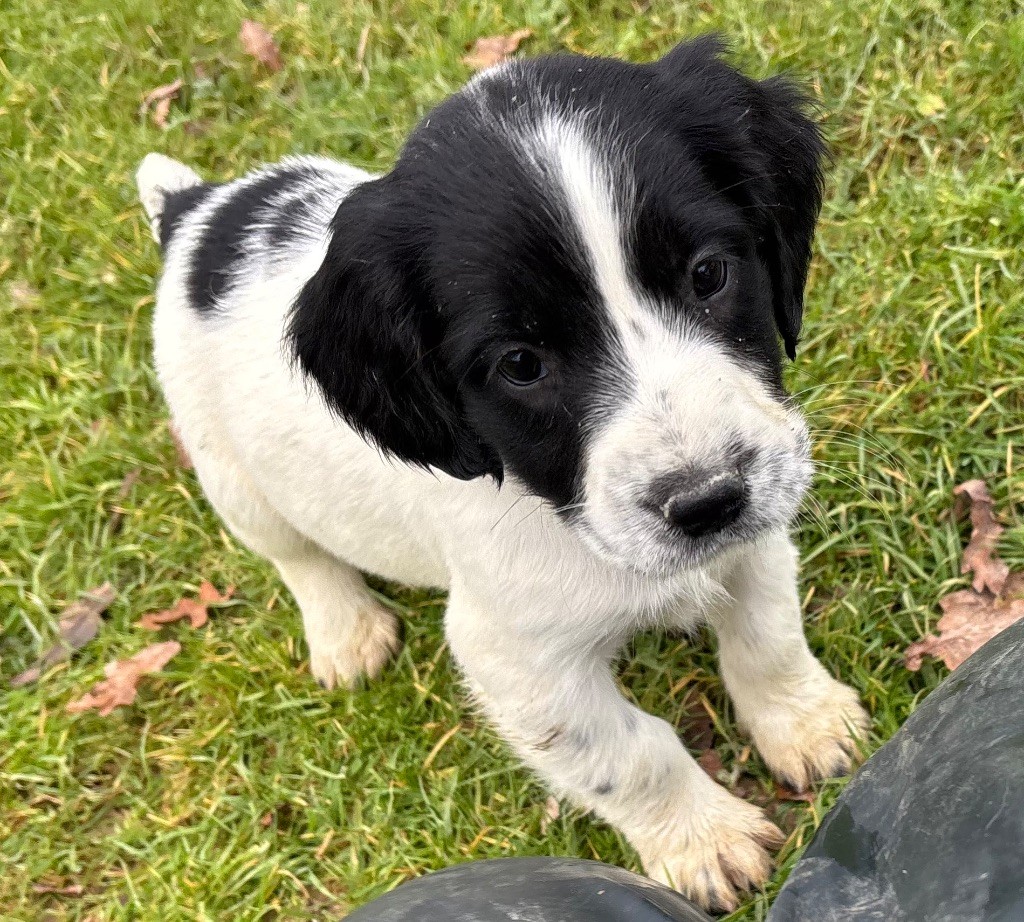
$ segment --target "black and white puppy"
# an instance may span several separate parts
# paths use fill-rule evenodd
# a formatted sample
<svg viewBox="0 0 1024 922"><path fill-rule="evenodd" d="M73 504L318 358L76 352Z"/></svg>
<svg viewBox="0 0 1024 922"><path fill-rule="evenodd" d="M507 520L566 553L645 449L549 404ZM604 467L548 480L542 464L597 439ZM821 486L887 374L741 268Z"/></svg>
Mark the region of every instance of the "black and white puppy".
<svg viewBox="0 0 1024 922"><path fill-rule="evenodd" d="M431 112L411 135L392 171L381 178L327 159L300 156L226 184L207 184L182 164L152 153L138 170L141 198L166 258L155 313L155 361L176 425L210 502L240 540L275 564L302 611L315 676L326 686L377 673L399 645L397 620L366 590L360 570L409 585L447 587L446 637L473 694L519 754L557 790L615 824L637 849L648 873L706 904L732 907L738 890L763 882L779 832L760 812L710 781L666 722L634 708L616 688L612 664L631 634L654 627L688 630L705 620L717 631L723 679L740 719L772 772L795 787L845 769L867 719L853 691L833 679L812 655L802 633L796 555L786 531L811 476L808 429L782 388L780 340L792 357L800 333L803 291L821 193L822 142L795 89L784 80L751 81L720 60L718 42L707 38L680 45L660 61L639 65L567 55L507 63L485 72Z"/></svg>

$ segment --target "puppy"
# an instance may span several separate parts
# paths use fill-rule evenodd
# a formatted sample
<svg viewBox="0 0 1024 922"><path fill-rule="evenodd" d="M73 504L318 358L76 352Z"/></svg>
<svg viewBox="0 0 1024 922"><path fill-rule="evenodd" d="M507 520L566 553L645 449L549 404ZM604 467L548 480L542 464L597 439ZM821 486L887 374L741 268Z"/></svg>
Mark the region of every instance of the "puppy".
<svg viewBox="0 0 1024 922"><path fill-rule="evenodd" d="M637 65L568 55L505 63L480 75L430 113L410 136L392 172L378 177L327 159L300 156L226 184L208 184L183 165L151 153L138 170L140 195L165 258L154 320L156 365L175 423L208 498L239 540L274 563L301 609L314 676L326 687L377 674L399 645L397 619L366 590L361 571L409 585L447 588L446 639L473 695L511 745L554 789L616 825L636 848L648 873L707 905L732 908L738 891L764 882L781 834L760 812L707 778L669 724L634 707L618 692L612 666L631 634L653 627L686 630L708 621L717 634L722 675L739 719L775 776L795 788L849 768L854 737L868 725L854 691L834 680L812 655L802 633L795 550L786 532L811 477L808 429L782 388L780 340L792 358L800 334L803 291L821 193L822 142L798 92L784 80L750 81L722 61L714 38L684 43L654 63Z"/></svg>

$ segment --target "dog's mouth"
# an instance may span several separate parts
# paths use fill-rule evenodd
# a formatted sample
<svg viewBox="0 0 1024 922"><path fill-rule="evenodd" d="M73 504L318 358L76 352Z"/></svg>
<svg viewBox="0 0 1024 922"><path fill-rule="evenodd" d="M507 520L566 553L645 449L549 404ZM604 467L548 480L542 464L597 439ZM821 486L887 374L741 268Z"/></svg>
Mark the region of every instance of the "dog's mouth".
<svg viewBox="0 0 1024 922"><path fill-rule="evenodd" d="M695 539L689 538L667 542L658 540L645 542L645 547L632 553L615 546L582 519L577 525L580 535L594 554L607 563L645 578L667 580L686 572L706 567L723 553L740 544L755 540L767 531L768 527L754 528L738 523L713 535ZM651 532L659 532L657 524Z"/></svg>

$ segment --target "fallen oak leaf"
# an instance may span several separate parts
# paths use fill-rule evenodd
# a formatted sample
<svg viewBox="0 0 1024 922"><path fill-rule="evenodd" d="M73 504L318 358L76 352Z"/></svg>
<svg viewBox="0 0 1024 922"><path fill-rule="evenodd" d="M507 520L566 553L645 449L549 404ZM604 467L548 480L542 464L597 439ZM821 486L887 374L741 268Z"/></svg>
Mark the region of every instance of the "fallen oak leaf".
<svg viewBox="0 0 1024 922"><path fill-rule="evenodd" d="M500 36L481 37L476 40L470 50L463 58L463 63L476 70L487 68L506 60L517 51L522 42L533 35L533 31L528 28L521 28L508 35Z"/></svg>
<svg viewBox="0 0 1024 922"><path fill-rule="evenodd" d="M72 652L81 648L96 636L102 623L102 614L111 604L116 596L116 592L109 582L84 593L61 613L58 629L58 641L40 657L36 665L14 677L11 681L12 687L20 687L37 681L44 671L69 658Z"/></svg>
<svg viewBox="0 0 1024 922"><path fill-rule="evenodd" d="M1011 574L1004 586L1004 597L998 597L989 591L979 592L972 589L960 590L944 597L938 602L944 612L937 625L939 636L931 635L909 645L904 655L905 667L911 671L919 671L925 654L939 658L953 671L977 650L996 635L1024 617L1024 574Z"/></svg>
<svg viewBox="0 0 1024 922"><path fill-rule="evenodd" d="M203 580L200 587L198 600L182 598L172 608L143 615L137 625L148 630L158 630L162 625L188 618L193 629L197 629L205 625L209 620L208 605L228 601L234 593L234 586L229 586L223 595L208 581Z"/></svg>
<svg viewBox="0 0 1024 922"><path fill-rule="evenodd" d="M151 119L157 126L162 127L166 125L169 114L171 101L177 97L184 84L180 77L171 83L156 88L145 95L140 108L140 115L145 116L152 108Z"/></svg>
<svg viewBox="0 0 1024 922"><path fill-rule="evenodd" d="M969 506L970 519L972 526L971 537L963 552L961 574L973 573L972 583L975 591L980 592L986 589L998 597L1009 574L1009 566L996 556L996 546L1003 529L994 518L993 501L984 481L977 479L960 484L952 490L956 498L955 512L961 516L965 506Z"/></svg>
<svg viewBox="0 0 1024 922"><path fill-rule="evenodd" d="M242 22L239 37L244 51L262 64L272 73L280 71L283 65L279 49L272 35L266 28L252 20L247 19Z"/></svg>
<svg viewBox="0 0 1024 922"><path fill-rule="evenodd" d="M205 625L208 620L208 614L206 608L194 599L180 599L172 608L143 615L137 624L144 629L154 631L159 630L162 625L176 622L185 618L189 619L192 628L197 629Z"/></svg>
<svg viewBox="0 0 1024 922"><path fill-rule="evenodd" d="M133 703L137 695L137 685L143 675L160 671L175 656L182 650L181 645L174 640L150 645L129 659L113 661L104 668L106 679L98 683L83 697L68 704L65 709L69 713L78 713L95 708L101 716L108 716L115 708Z"/></svg>

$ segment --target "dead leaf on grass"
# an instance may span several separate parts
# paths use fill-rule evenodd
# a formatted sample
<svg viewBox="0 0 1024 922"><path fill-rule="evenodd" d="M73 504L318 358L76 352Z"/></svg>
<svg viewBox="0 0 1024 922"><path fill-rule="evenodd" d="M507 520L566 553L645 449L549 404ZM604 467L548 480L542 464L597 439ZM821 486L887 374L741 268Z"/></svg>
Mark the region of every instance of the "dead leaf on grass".
<svg viewBox="0 0 1024 922"><path fill-rule="evenodd" d="M984 481L975 478L954 488L956 499L956 513L962 514L965 506L969 507L972 532L970 540L963 553L961 574L973 573L973 587L978 593L986 589L995 595L999 595L1009 574L1009 566L996 556L996 547L999 537L1004 529L995 519L992 499Z"/></svg>
<svg viewBox="0 0 1024 922"><path fill-rule="evenodd" d="M116 707L131 704L137 696L137 685L143 675L160 671L181 649L181 645L174 640L150 645L129 659L114 661L105 667L106 679L96 684L85 696L68 704L65 710L69 713L78 713L95 708L101 716L108 716Z"/></svg>
<svg viewBox="0 0 1024 922"><path fill-rule="evenodd" d="M242 23L239 36L244 52L263 64L272 74L280 71L283 65L279 49L272 35L265 27L254 21L246 19Z"/></svg>
<svg viewBox="0 0 1024 922"><path fill-rule="evenodd" d="M208 623L208 605L226 601L232 597L235 586L229 586L223 595L208 581L203 581L200 587L198 600L182 598L170 609L146 614L137 622L139 626L148 630L158 630L162 625L188 618L192 628L197 629Z"/></svg>
<svg viewBox="0 0 1024 922"><path fill-rule="evenodd" d="M956 510L961 513L969 505L973 533L963 553L961 573L973 573L973 588L954 592L938 600L943 613L937 624L938 635L929 635L909 645L904 656L905 667L913 672L919 670L926 655L940 658L950 670L954 670L989 640L1024 617L1024 572L1010 572L1008 565L996 555L996 544L1003 529L995 519L992 500L985 483L980 480L971 480L955 488Z"/></svg>
<svg viewBox="0 0 1024 922"><path fill-rule="evenodd" d="M1024 574L1012 574L1004 585L1004 596L998 597L987 591L979 593L972 589L960 590L939 600L943 613L937 624L939 636L930 635L908 646L905 655L905 667L913 672L919 670L925 655L940 658L950 670L954 670L989 640L1024 617Z"/></svg>
<svg viewBox="0 0 1024 922"><path fill-rule="evenodd" d="M516 52L522 42L534 34L530 28L522 28L508 35L483 37L477 39L470 50L462 59L465 64L474 69L478 70L490 67L503 61Z"/></svg>
<svg viewBox="0 0 1024 922"><path fill-rule="evenodd" d="M170 83L156 88L145 95L140 108L140 114L144 116L149 111L153 123L160 127L165 127L168 119L171 101L177 97L183 86L183 82L180 78Z"/></svg>
<svg viewBox="0 0 1024 922"><path fill-rule="evenodd" d="M714 780L719 781L719 775L724 769L724 765L720 755L715 749L708 749L700 753L697 758L697 762L706 773Z"/></svg>
<svg viewBox="0 0 1024 922"><path fill-rule="evenodd" d="M61 613L57 642L41 656L36 665L11 679L12 687L20 687L37 681L44 671L69 658L72 652L79 649L96 636L102 623L102 614L110 605L116 596L115 590L108 582L101 586L84 593Z"/></svg>

